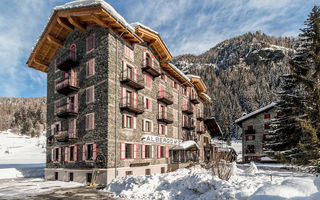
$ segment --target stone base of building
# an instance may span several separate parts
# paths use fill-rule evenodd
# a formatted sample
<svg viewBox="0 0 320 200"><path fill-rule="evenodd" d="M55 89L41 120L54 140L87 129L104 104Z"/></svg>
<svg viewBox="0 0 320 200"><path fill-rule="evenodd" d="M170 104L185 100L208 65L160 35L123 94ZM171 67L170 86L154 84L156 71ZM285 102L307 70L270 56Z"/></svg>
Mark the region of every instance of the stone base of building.
<svg viewBox="0 0 320 200"><path fill-rule="evenodd" d="M101 169L78 169L56 168L45 168L45 180L50 181L56 180L63 181L72 181L86 184L90 184L92 181L96 185L104 185L109 184L115 177L116 172L118 177L123 177L129 175L148 175L158 173L166 173L168 170L168 164L161 164L157 165L153 165L137 167L127 167L117 168L115 173L115 168Z"/></svg>

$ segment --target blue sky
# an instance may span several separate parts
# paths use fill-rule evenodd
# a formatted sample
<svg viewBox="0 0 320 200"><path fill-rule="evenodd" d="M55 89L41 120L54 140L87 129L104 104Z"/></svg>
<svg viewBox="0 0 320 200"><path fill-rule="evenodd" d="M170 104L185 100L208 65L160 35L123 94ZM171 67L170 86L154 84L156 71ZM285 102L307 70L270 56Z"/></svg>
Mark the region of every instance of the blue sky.
<svg viewBox="0 0 320 200"><path fill-rule="evenodd" d="M161 36L174 56L186 53L201 54L218 43L224 40L250 31L254 32L259 30L270 35L279 36L297 36L304 21L315 3L319 6L320 0L198 0L105 0L112 6L130 23L138 21L156 30ZM46 24L55 6L70 2L66 0L1 0L0 5L0 89L0 96L31 97L46 96L46 74L27 67L26 61L33 47Z"/></svg>

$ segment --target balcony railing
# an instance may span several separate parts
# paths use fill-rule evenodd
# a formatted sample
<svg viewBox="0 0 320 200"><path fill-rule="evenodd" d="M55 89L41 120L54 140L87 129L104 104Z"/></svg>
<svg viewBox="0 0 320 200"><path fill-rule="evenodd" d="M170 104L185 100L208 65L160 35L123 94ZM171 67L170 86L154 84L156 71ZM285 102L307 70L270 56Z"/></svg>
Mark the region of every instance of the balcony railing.
<svg viewBox="0 0 320 200"><path fill-rule="evenodd" d="M173 115L169 113L165 112L160 112L157 117L158 121L163 122L167 124L172 124L173 122Z"/></svg>
<svg viewBox="0 0 320 200"><path fill-rule="evenodd" d="M197 120L202 121L204 118L202 112L198 112L196 115Z"/></svg>
<svg viewBox="0 0 320 200"><path fill-rule="evenodd" d="M58 93L66 95L72 92L80 90L77 84L77 79L75 78L67 77L62 79L57 82L55 88Z"/></svg>
<svg viewBox="0 0 320 200"><path fill-rule="evenodd" d="M255 134L257 132L253 129L251 130L245 130L245 134Z"/></svg>
<svg viewBox="0 0 320 200"><path fill-rule="evenodd" d="M70 69L79 65L79 63L77 59L77 55L73 52L69 50L70 51L67 51L58 58L59 62L58 64L57 62L57 68L61 70L66 72L70 70Z"/></svg>
<svg viewBox="0 0 320 200"><path fill-rule="evenodd" d="M182 112L186 113L187 114L193 114L194 110L192 105L189 103L188 103L182 107Z"/></svg>
<svg viewBox="0 0 320 200"><path fill-rule="evenodd" d="M193 130L195 128L194 121L191 119L188 120L183 122L182 123L182 128L190 130Z"/></svg>
<svg viewBox="0 0 320 200"><path fill-rule="evenodd" d="M134 72L130 70L126 70L121 73L121 83L126 84L133 88L137 90L143 89L144 87L144 81L143 77L138 77L137 73Z"/></svg>
<svg viewBox="0 0 320 200"><path fill-rule="evenodd" d="M152 66L153 65L149 62L148 62L145 60L142 67L142 70L150 74L151 76L156 77L160 76L161 75L160 70L160 68L159 67L154 65Z"/></svg>
<svg viewBox="0 0 320 200"><path fill-rule="evenodd" d="M122 110L126 110L130 112L132 112L136 114L142 114L144 111L143 103L138 101L138 100L133 98L123 97L121 100L120 105L120 109Z"/></svg>
<svg viewBox="0 0 320 200"><path fill-rule="evenodd" d="M198 96L194 94L195 95L191 95L190 97L190 101L195 104L199 104L200 102L200 100Z"/></svg>
<svg viewBox="0 0 320 200"><path fill-rule="evenodd" d="M160 101L168 105L174 104L173 103L173 95L165 91L161 91L159 92L157 97L158 101Z"/></svg>
<svg viewBox="0 0 320 200"><path fill-rule="evenodd" d="M65 103L63 104L62 104L58 106L57 105L56 111L56 115L61 118L63 118L74 117L78 115L78 112L75 108L74 103Z"/></svg>

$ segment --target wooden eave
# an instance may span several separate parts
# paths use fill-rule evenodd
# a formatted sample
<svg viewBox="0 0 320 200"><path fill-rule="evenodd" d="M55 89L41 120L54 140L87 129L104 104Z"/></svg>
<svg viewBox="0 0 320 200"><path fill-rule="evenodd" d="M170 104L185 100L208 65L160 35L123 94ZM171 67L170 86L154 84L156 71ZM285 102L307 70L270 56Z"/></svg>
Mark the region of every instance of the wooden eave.
<svg viewBox="0 0 320 200"><path fill-rule="evenodd" d="M27 62L27 65L30 67L43 72L46 72L52 58L55 54L57 50L63 46L63 43L69 33L73 31L75 27L82 31L85 31L87 26L99 26L105 28L110 28L114 32L119 35L123 32L122 38L126 41L131 44L136 43L140 43L143 41L137 35L129 30L102 7L99 4L94 6L72 9L60 10L54 11L45 29L36 45Z"/></svg>
<svg viewBox="0 0 320 200"><path fill-rule="evenodd" d="M176 79L180 81L183 84L188 87L192 87L192 84L177 72L167 63L161 63L161 65L162 69L163 69Z"/></svg>
<svg viewBox="0 0 320 200"><path fill-rule="evenodd" d="M145 41L148 42L149 46L151 46L160 58L160 62L164 62L169 61L172 59L172 56L170 52L167 48L166 46L159 35L151 31L140 26L135 30L135 32L136 34Z"/></svg>
<svg viewBox="0 0 320 200"><path fill-rule="evenodd" d="M198 96L204 101L208 103L211 103L211 100L206 97L206 96L201 93L198 93Z"/></svg>
<svg viewBox="0 0 320 200"><path fill-rule="evenodd" d="M200 93L202 92L206 92L206 89L202 81L200 80L202 79L196 78L191 78L191 80L190 80L192 84L196 87L196 90Z"/></svg>

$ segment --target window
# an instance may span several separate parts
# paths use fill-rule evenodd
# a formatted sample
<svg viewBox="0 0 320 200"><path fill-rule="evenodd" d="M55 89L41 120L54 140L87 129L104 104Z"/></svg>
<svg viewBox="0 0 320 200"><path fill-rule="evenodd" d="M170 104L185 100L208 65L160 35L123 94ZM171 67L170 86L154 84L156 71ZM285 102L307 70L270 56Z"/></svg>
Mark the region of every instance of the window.
<svg viewBox="0 0 320 200"><path fill-rule="evenodd" d="M145 145L145 158L151 158L151 145Z"/></svg>
<svg viewBox="0 0 320 200"><path fill-rule="evenodd" d="M51 161L54 162L61 162L61 148L57 147L55 147L51 149Z"/></svg>
<svg viewBox="0 0 320 200"><path fill-rule="evenodd" d="M76 45L74 44L73 43L70 47L70 56L72 60L76 60Z"/></svg>
<svg viewBox="0 0 320 200"><path fill-rule="evenodd" d="M169 147L162 146L158 146L158 158L168 158L169 156Z"/></svg>
<svg viewBox="0 0 320 200"><path fill-rule="evenodd" d="M255 153L255 149L254 145L247 145L247 153Z"/></svg>
<svg viewBox="0 0 320 200"><path fill-rule="evenodd" d="M51 125L51 135L54 135L58 133L58 132L62 130L61 126L61 122L57 122Z"/></svg>
<svg viewBox="0 0 320 200"><path fill-rule="evenodd" d="M250 136L246 136L246 141L255 140L255 136L253 135L248 135Z"/></svg>
<svg viewBox="0 0 320 200"><path fill-rule="evenodd" d="M127 171L125 172L126 176L133 175L133 172L131 171Z"/></svg>
<svg viewBox="0 0 320 200"><path fill-rule="evenodd" d="M133 145L131 144L125 144L125 158L128 159L132 159L133 157Z"/></svg>
<svg viewBox="0 0 320 200"><path fill-rule="evenodd" d="M153 88L152 87L152 81L153 81L151 77L149 75L145 74L145 87L149 89Z"/></svg>
<svg viewBox="0 0 320 200"><path fill-rule="evenodd" d="M84 144L82 147L82 157L83 161L95 161L97 156L97 143L90 143L88 144Z"/></svg>
<svg viewBox="0 0 320 200"><path fill-rule="evenodd" d="M55 161L59 161L59 156L60 158L59 152L60 152L58 147L57 149L56 147L55 152Z"/></svg>
<svg viewBox="0 0 320 200"><path fill-rule="evenodd" d="M145 169L145 175L151 175L151 169Z"/></svg>
<svg viewBox="0 0 320 200"><path fill-rule="evenodd" d="M87 61L86 66L86 77L89 77L95 74L95 59L90 59L92 60Z"/></svg>
<svg viewBox="0 0 320 200"><path fill-rule="evenodd" d="M183 94L183 95L187 95L187 88L185 87L183 87L183 92L182 90Z"/></svg>
<svg viewBox="0 0 320 200"><path fill-rule="evenodd" d="M165 157L165 148L166 147L162 146L160 148L160 157L163 158Z"/></svg>
<svg viewBox="0 0 320 200"><path fill-rule="evenodd" d="M94 49L95 45L94 41L95 37L94 34L91 34L91 35L87 37L86 42L86 48L87 52L88 52Z"/></svg>
<svg viewBox="0 0 320 200"><path fill-rule="evenodd" d="M55 72L59 71L58 67L57 67L60 63L60 58L61 57L55 59Z"/></svg>
<svg viewBox="0 0 320 200"><path fill-rule="evenodd" d="M134 60L134 51L129 48L130 47L125 46L125 56L131 59L132 60Z"/></svg>
<svg viewBox="0 0 320 200"><path fill-rule="evenodd" d="M253 125L249 125L247 130L253 130Z"/></svg>
<svg viewBox="0 0 320 200"><path fill-rule="evenodd" d="M68 128L68 137L71 138L76 138L76 119L69 119Z"/></svg>
<svg viewBox="0 0 320 200"><path fill-rule="evenodd" d="M87 144L87 150L86 157L87 155L86 160L92 160L93 156L93 144Z"/></svg>
<svg viewBox="0 0 320 200"><path fill-rule="evenodd" d="M161 174L165 173L165 167L161 167Z"/></svg>
<svg viewBox="0 0 320 200"><path fill-rule="evenodd" d="M152 111L152 102L150 98L145 97L144 106L145 109L149 111Z"/></svg>
<svg viewBox="0 0 320 200"><path fill-rule="evenodd" d="M87 177L86 175L87 179L87 183L91 183L92 181L92 173L87 173Z"/></svg>
<svg viewBox="0 0 320 200"><path fill-rule="evenodd" d="M59 174L58 176L58 172L55 172L55 180L58 180Z"/></svg>
<svg viewBox="0 0 320 200"><path fill-rule="evenodd" d="M149 53L146 53L146 65L151 67L152 65L152 59Z"/></svg>
<svg viewBox="0 0 320 200"><path fill-rule="evenodd" d="M69 149L69 157L70 155L69 161L75 161L75 154L74 156L75 152L75 146L70 146Z"/></svg>
<svg viewBox="0 0 320 200"><path fill-rule="evenodd" d="M125 128L136 129L136 117L131 116L126 114L123 114L122 117L122 127Z"/></svg>
<svg viewBox="0 0 320 200"><path fill-rule="evenodd" d="M151 122L149 121L145 121L145 131L147 132L151 132Z"/></svg>
<svg viewBox="0 0 320 200"><path fill-rule="evenodd" d="M159 134L162 135L166 135L166 126L163 124L159 124Z"/></svg>
<svg viewBox="0 0 320 200"><path fill-rule="evenodd" d="M73 172L70 172L69 175L69 181L73 181Z"/></svg>
<svg viewBox="0 0 320 200"><path fill-rule="evenodd" d="M89 103L94 102L94 86L92 86L86 89L86 103Z"/></svg>
<svg viewBox="0 0 320 200"><path fill-rule="evenodd" d="M270 129L270 124L264 124L264 129Z"/></svg>
<svg viewBox="0 0 320 200"><path fill-rule="evenodd" d="M271 118L270 117L270 114L264 114L264 118L267 119Z"/></svg>
<svg viewBox="0 0 320 200"><path fill-rule="evenodd" d="M166 83L167 81L167 75L164 73L161 74L161 79L165 81Z"/></svg>
<svg viewBox="0 0 320 200"><path fill-rule="evenodd" d="M87 114L86 117L86 130L89 130L94 129L94 113L89 113L91 114Z"/></svg>

